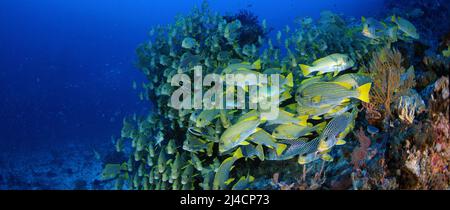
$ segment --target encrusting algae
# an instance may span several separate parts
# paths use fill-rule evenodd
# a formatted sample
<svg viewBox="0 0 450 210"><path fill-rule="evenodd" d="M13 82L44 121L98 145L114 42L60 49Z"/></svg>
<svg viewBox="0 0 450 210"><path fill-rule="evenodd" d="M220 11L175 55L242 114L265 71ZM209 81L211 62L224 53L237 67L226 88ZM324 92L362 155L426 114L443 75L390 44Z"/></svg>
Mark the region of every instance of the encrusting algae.
<svg viewBox="0 0 450 210"><path fill-rule="evenodd" d="M402 54L392 46L399 41L412 42L420 37L413 24L402 17L393 16L384 21L378 21L372 18L364 18L357 24L331 12L323 12L317 22L309 18L302 19L295 28L287 27L282 31L277 31L275 41L268 37L270 31L266 21L259 22L256 16L246 11L234 16L222 16L211 11L205 1L200 8L195 8L189 15L177 17L174 24L156 27L149 32L150 40L137 47L138 61L136 65L146 76L149 82L143 85L144 95L140 99L152 101L157 108L146 116L125 117L121 137L115 140L116 151L129 154L129 160L121 164L107 164L102 174L103 179L115 179L117 189L174 190L215 189L332 189L345 179L353 180L353 185L346 188L360 189L362 172L368 160L380 158L370 143L379 134L375 132L368 138L362 128L358 133L360 145L350 156L348 149L354 147L356 140L352 140L354 126L371 126L371 131L379 128L382 122L388 126L393 122L397 105L399 118L408 125L414 124L415 116L423 102L418 94L409 92L415 85L413 67L405 71ZM262 109L173 109L170 98L176 89L171 83L173 76L182 73L194 78L197 67L202 67L203 72L221 75L236 73L248 75L279 74L281 83L280 92L268 89L256 97L250 94L248 99L254 102L265 100L278 93L279 116L275 119L267 119L261 116ZM378 116L380 121L372 125L356 122L362 108L365 117ZM278 179L280 174L295 176L296 171L302 179L289 185L289 177L284 183ZM246 87L261 85L256 83L243 85L228 91L235 92L240 88L246 92L251 91ZM276 173L276 178L270 184L271 176ZM333 178L327 178L326 174L333 174ZM312 178L306 175L314 172Z"/></svg>

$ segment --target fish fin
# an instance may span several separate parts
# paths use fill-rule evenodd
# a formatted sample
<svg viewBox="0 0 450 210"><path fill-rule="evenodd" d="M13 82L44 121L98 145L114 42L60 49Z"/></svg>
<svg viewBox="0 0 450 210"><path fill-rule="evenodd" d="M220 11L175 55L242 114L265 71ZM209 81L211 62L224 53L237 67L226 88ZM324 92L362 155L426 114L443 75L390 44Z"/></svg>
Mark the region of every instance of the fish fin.
<svg viewBox="0 0 450 210"><path fill-rule="evenodd" d="M338 72L337 70L333 72L333 77L335 77L339 74L339 70Z"/></svg>
<svg viewBox="0 0 450 210"><path fill-rule="evenodd" d="M336 145L342 145L346 144L346 141L342 139L341 139L337 141Z"/></svg>
<svg viewBox="0 0 450 210"><path fill-rule="evenodd" d="M366 83L368 84L365 84L357 88L357 90L359 94L358 100L359 99L364 102L369 103L370 103L370 98L369 94L371 87L372 84L370 83Z"/></svg>
<svg viewBox="0 0 450 210"><path fill-rule="evenodd" d="M315 126L317 128L317 132L320 133L326 128L327 124L327 122L323 122L318 124Z"/></svg>
<svg viewBox="0 0 450 210"><path fill-rule="evenodd" d="M319 103L321 100L321 96L315 96L312 98L312 102L317 103Z"/></svg>
<svg viewBox="0 0 450 210"><path fill-rule="evenodd" d="M265 159L264 152L262 145L259 145L255 148L259 151L258 158L262 161L266 160Z"/></svg>
<svg viewBox="0 0 450 210"><path fill-rule="evenodd" d="M353 87L351 84L343 82L332 82L335 84L342 86L347 89L352 89Z"/></svg>
<svg viewBox="0 0 450 210"><path fill-rule="evenodd" d="M317 148L319 152L321 152L325 151L329 149L327 143L322 139L319 144L318 148Z"/></svg>
<svg viewBox="0 0 450 210"><path fill-rule="evenodd" d="M239 159L243 157L244 157L242 152L241 148L239 148L234 152L233 156L234 158Z"/></svg>
<svg viewBox="0 0 450 210"><path fill-rule="evenodd" d="M250 116L252 117L247 117L249 118L244 119L241 121L239 122L251 121L259 119L258 118L258 116Z"/></svg>
<svg viewBox="0 0 450 210"><path fill-rule="evenodd" d="M316 120L320 120L323 118L319 116L314 116L310 119Z"/></svg>
<svg viewBox="0 0 450 210"><path fill-rule="evenodd" d="M279 157L287 147L287 145L283 144L278 144L277 149L276 147L276 152Z"/></svg>
<svg viewBox="0 0 450 210"><path fill-rule="evenodd" d="M331 148L326 150L325 150L321 152L319 152L319 154L323 154L321 155L326 154L330 152L331 152Z"/></svg>
<svg viewBox="0 0 450 210"><path fill-rule="evenodd" d="M303 126L307 126L307 124L308 116L306 115L302 115L304 116L300 116L296 118L300 120L298 124L298 125Z"/></svg>
<svg viewBox="0 0 450 210"><path fill-rule="evenodd" d="M362 23L365 23L366 21L366 19L363 15L361 18Z"/></svg>
<svg viewBox="0 0 450 210"><path fill-rule="evenodd" d="M261 68L261 60L259 59L253 63L253 68L254 68L258 70L262 69Z"/></svg>
<svg viewBox="0 0 450 210"><path fill-rule="evenodd" d="M249 142L245 141L244 141L239 144L245 146L251 144Z"/></svg>
<svg viewBox="0 0 450 210"><path fill-rule="evenodd" d="M300 67L304 76L308 76L311 72L310 70L310 66L308 66L303 64L299 64Z"/></svg>
<svg viewBox="0 0 450 210"><path fill-rule="evenodd" d="M292 98L292 96L289 91L286 91L285 93L284 91L280 98L283 99L287 100L288 99Z"/></svg>
<svg viewBox="0 0 450 210"><path fill-rule="evenodd" d="M286 79L286 84L288 87L292 87L294 86L293 79L293 75L294 74L290 73L286 76L285 81Z"/></svg>
<svg viewBox="0 0 450 210"><path fill-rule="evenodd" d="M231 183L235 180L235 178L231 178L224 182L225 185L229 185Z"/></svg>
<svg viewBox="0 0 450 210"><path fill-rule="evenodd" d="M322 160L329 162L333 161L334 159L331 155L327 154L324 154L321 156Z"/></svg>
<svg viewBox="0 0 450 210"><path fill-rule="evenodd" d="M254 133L261 132L259 131L264 131L265 132L263 129L258 127L259 128L256 128Z"/></svg>
<svg viewBox="0 0 450 210"><path fill-rule="evenodd" d="M342 104L350 102L350 99L348 98L343 100L342 99L341 104Z"/></svg>
<svg viewBox="0 0 450 210"><path fill-rule="evenodd" d="M298 164L303 165L305 165L307 163L306 158L305 156L299 156L298 160Z"/></svg>
<svg viewBox="0 0 450 210"><path fill-rule="evenodd" d="M395 15L392 15L391 17L391 21L395 23L397 22L397 19Z"/></svg>

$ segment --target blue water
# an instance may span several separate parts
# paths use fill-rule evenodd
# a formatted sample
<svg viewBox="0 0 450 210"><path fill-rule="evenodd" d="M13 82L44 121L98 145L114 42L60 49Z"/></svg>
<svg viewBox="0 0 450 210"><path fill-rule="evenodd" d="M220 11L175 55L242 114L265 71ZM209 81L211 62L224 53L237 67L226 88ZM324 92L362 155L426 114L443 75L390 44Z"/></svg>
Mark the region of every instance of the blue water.
<svg viewBox="0 0 450 210"><path fill-rule="evenodd" d="M152 103L139 101L138 91L132 89L132 81L144 82L143 76L133 65L137 45L146 39L148 30L154 25L172 23L176 14L189 12L194 5L199 5L202 0L130 0L2 0L0 7L0 152L14 152L19 156L26 156L34 152L70 144L102 145L110 143L110 136L119 134L123 117L135 113L143 113L152 108ZM236 12L242 9L248 9L267 21L271 27L280 28L287 24L292 24L296 17L310 16L316 19L322 10L329 10L358 18L363 15L374 16L380 11L382 0L322 0L318 1L296 0L235 0L231 1L219 0L209 0L211 8L223 14Z"/></svg>

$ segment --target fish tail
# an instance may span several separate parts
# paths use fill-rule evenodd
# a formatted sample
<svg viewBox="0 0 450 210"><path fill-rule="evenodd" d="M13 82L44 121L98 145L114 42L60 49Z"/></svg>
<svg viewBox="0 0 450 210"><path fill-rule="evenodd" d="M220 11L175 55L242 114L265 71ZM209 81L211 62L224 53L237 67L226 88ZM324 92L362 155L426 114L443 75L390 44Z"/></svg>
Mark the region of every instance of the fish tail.
<svg viewBox="0 0 450 210"><path fill-rule="evenodd" d="M287 92L287 91L283 93L280 98L283 99L288 99L293 97L291 95L290 92Z"/></svg>
<svg viewBox="0 0 450 210"><path fill-rule="evenodd" d="M335 144L339 146L341 145L345 145L346 143L346 141L342 139L339 139L337 143Z"/></svg>
<svg viewBox="0 0 450 210"><path fill-rule="evenodd" d="M259 59L253 63L253 67L258 70L262 69L261 68L261 60Z"/></svg>
<svg viewBox="0 0 450 210"><path fill-rule="evenodd" d="M324 154L321 156L322 160L329 162L333 161L334 159L331 155L327 154Z"/></svg>
<svg viewBox="0 0 450 210"><path fill-rule="evenodd" d="M282 153L287 147L287 145L283 144L278 144L277 149L276 147L276 152L279 157Z"/></svg>
<svg viewBox="0 0 450 210"><path fill-rule="evenodd" d="M315 126L317 128L317 132L319 133L323 133L321 132L326 128L327 124L327 122L323 122L318 124Z"/></svg>
<svg viewBox="0 0 450 210"><path fill-rule="evenodd" d="M303 165L304 165L308 162L307 161L305 156L299 156L298 160L298 164Z"/></svg>
<svg viewBox="0 0 450 210"><path fill-rule="evenodd" d="M370 99L369 94L371 87L372 84L370 83L366 83L368 84L365 84L357 88L357 90L359 94L358 99L359 99L364 102L369 103L370 103Z"/></svg>
<svg viewBox="0 0 450 210"><path fill-rule="evenodd" d="M302 115L304 116L300 116L296 118L300 120L299 121L298 125L303 126L307 126L307 121L309 118L309 116L307 115Z"/></svg>
<svg viewBox="0 0 450 210"><path fill-rule="evenodd" d="M228 185L232 183L235 179L236 178L231 178L224 182L225 185Z"/></svg>
<svg viewBox="0 0 450 210"><path fill-rule="evenodd" d="M236 160L241 158L244 157L242 152L241 148L238 148L235 152L233 156L235 159L236 157Z"/></svg>
<svg viewBox="0 0 450 210"><path fill-rule="evenodd" d="M311 72L310 68L312 67L303 64L299 64L300 67L304 76L308 76Z"/></svg>
<svg viewBox="0 0 450 210"><path fill-rule="evenodd" d="M395 23L397 19L395 15L392 15L391 17L391 21Z"/></svg>
<svg viewBox="0 0 450 210"><path fill-rule="evenodd" d="M289 73L286 78L286 84L288 87L292 87L294 86L293 79L293 74L291 73Z"/></svg>
<svg viewBox="0 0 450 210"><path fill-rule="evenodd" d="M319 152L323 152L329 149L329 147L327 143L323 140L320 140L319 145L317 149Z"/></svg>

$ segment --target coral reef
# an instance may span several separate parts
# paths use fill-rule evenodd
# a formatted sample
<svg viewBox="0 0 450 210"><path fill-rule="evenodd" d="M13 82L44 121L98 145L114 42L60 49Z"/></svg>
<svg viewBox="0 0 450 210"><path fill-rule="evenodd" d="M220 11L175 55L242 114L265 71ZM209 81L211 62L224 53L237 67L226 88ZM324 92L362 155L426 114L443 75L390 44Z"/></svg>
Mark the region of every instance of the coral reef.
<svg viewBox="0 0 450 210"><path fill-rule="evenodd" d="M135 115L124 118L120 137L113 139L118 156L108 155L101 177L104 182L114 181L116 189L172 190L217 189L279 189L283 190L354 189L447 189L449 182L448 162L449 158L448 111L448 76L435 81L443 69L448 69L442 56L426 57L419 66L416 57L425 56L425 47L415 44L422 36L412 23L402 17L390 16L390 21L379 21L364 17L361 24L328 11L322 12L319 21L304 17L293 29L288 26L277 32L274 41L266 36L271 31L265 20L259 23L258 17L247 11L242 11L235 15L224 16L211 12L206 2L186 16L178 16L174 24L156 27L149 32L150 39L137 48L138 60L136 65L145 75L148 81L142 85L141 99L155 103L155 110L144 116ZM267 91L246 97L250 103L269 99L274 94L281 97L275 103L281 108L277 119L262 118L263 108L249 109L221 109L216 106L175 109L171 96L178 91L194 88L194 95L187 94L189 99L197 99L195 93L207 91L208 87L192 85L188 80L173 83L173 78L181 74L194 79L201 77L203 73L214 73L220 77L230 74L244 73L248 75L280 75L281 87L279 94ZM234 89L226 89L227 93L251 92L247 85L238 86ZM269 79L266 85L275 82ZM360 129L353 133L354 126ZM418 85L416 81L427 81Z"/></svg>

